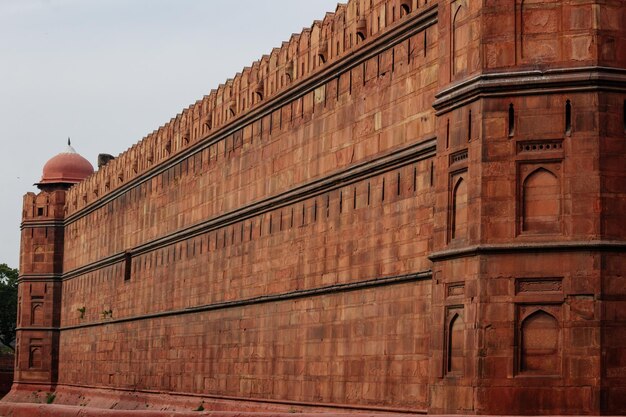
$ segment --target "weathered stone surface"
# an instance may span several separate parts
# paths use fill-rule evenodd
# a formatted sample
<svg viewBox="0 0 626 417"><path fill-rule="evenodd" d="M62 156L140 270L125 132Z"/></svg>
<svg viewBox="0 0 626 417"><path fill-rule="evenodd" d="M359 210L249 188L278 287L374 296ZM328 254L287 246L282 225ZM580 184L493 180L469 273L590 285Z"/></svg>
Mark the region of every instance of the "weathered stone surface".
<svg viewBox="0 0 626 417"><path fill-rule="evenodd" d="M246 410L283 410L277 404L308 409L323 405L339 409L481 414L605 414L626 412L626 309L625 305L626 193L626 64L625 3L620 1L351 0L186 110L72 189L48 187L24 199L17 370L10 401L27 401L32 392L56 391L64 404L77 405L82 400L70 390L80 390L93 407L107 407L123 393L167 393L172 404L186 396L230 400ZM119 408L137 409L142 400L125 396Z"/></svg>

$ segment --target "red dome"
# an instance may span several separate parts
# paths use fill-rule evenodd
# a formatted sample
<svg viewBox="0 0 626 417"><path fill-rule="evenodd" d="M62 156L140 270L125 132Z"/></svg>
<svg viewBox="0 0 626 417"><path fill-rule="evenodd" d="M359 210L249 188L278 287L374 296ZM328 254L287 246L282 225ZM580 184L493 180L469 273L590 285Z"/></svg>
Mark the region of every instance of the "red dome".
<svg viewBox="0 0 626 417"><path fill-rule="evenodd" d="M53 157L44 165L42 178L38 185L43 184L53 184L70 183L72 184L80 182L89 176L94 173L94 169L90 162L79 154L69 145L64 152Z"/></svg>

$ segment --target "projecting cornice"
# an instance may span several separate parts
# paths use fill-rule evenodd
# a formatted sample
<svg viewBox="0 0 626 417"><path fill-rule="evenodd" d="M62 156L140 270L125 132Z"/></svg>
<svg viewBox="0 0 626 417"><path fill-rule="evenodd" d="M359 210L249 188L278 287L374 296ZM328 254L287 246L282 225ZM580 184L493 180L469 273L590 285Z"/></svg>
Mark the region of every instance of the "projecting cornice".
<svg viewBox="0 0 626 417"><path fill-rule="evenodd" d="M518 242L502 244L493 244L477 245L435 252L427 257L432 261L441 261L449 259L482 255L493 254L530 253L563 252L585 251L596 252L602 251L615 252L626 252L626 241L596 240L598 241L573 241L551 242Z"/></svg>
<svg viewBox="0 0 626 417"><path fill-rule="evenodd" d="M21 229L33 228L48 227L63 227L64 225L63 220L24 220L21 225Z"/></svg>
<svg viewBox="0 0 626 417"><path fill-rule="evenodd" d="M52 273L39 274L33 273L28 274L20 274L18 278L18 282L49 282L58 281L62 278L62 274Z"/></svg>
<svg viewBox="0 0 626 417"><path fill-rule="evenodd" d="M559 93L572 93L592 91L603 91L626 92L626 69L605 67L581 67L575 68L505 72L482 74L444 89L436 94L436 99L433 105L438 116L481 98L508 96Z"/></svg>

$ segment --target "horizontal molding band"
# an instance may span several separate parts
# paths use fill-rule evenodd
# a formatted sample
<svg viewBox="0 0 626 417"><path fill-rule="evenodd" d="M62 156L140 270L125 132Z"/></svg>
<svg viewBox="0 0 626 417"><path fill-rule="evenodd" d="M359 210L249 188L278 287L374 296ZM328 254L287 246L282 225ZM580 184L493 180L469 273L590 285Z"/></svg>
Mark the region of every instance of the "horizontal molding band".
<svg viewBox="0 0 626 417"><path fill-rule="evenodd" d="M23 327L18 327L17 326L16 331L26 332L24 331L43 331L54 332L58 332L61 330L57 327L25 327L21 326Z"/></svg>
<svg viewBox="0 0 626 417"><path fill-rule="evenodd" d="M123 318L70 326L64 326L59 329L62 331L69 331L79 329L117 324L159 318L235 308L261 304L271 303L317 296L361 290L377 287L399 284L416 281L428 280L432 278L432 271L423 271L418 273L388 277L371 279L352 283L340 284L304 290L299 290L278 294L261 296L252 298L239 300L222 302L187 308Z"/></svg>
<svg viewBox="0 0 626 417"><path fill-rule="evenodd" d="M606 91L626 93L626 69L594 66L586 67L542 70L491 73L479 75L442 90L435 95L436 101L432 104L438 116L481 98L521 95L528 95L558 93L575 93L593 91Z"/></svg>
<svg viewBox="0 0 626 417"><path fill-rule="evenodd" d="M49 282L58 281L62 279L63 275L61 274L50 273L48 274L20 274L18 277L18 282Z"/></svg>
<svg viewBox="0 0 626 417"><path fill-rule="evenodd" d="M164 172L189 157L211 146L250 124L255 122L281 108L285 105L311 92L347 71L359 65L420 32L436 24L438 20L438 4L433 5L409 18L398 26L364 44L356 50L347 54L321 71L306 78L268 100L258 108L252 110L199 140L196 144L188 147L144 172L106 195L67 217L64 224L68 225L103 206L133 188Z"/></svg>
<svg viewBox="0 0 626 417"><path fill-rule="evenodd" d="M392 407L343 404L329 403L304 402L285 400L217 395L194 393L171 391L113 387L102 385L91 385L62 383L58 383L55 387L60 388L66 387L70 389L74 388L85 389L125 392L135 394L145 394L187 397L238 402L259 403L320 408L354 410L358 410L385 413L418 414L427 414L427 410L418 410ZM294 413L268 411L270 412L246 412L244 414L250 417L258 417L271 415L285 417ZM320 412L297 412L298 416L307 417L321 417ZM243 413L232 411L220 411L218 415L223 416L228 415L234 417L240 417ZM40 383L33 383L18 381L15 382L26 385L43 385ZM367 417L379 417L375 414L368 413ZM126 410L117 410L121 412Z"/></svg>
<svg viewBox="0 0 626 417"><path fill-rule="evenodd" d="M21 223L20 230L32 228L49 227L56 227L60 228L64 227L64 220L36 220L34 221L30 220L26 220Z"/></svg>
<svg viewBox="0 0 626 417"><path fill-rule="evenodd" d="M343 171L295 188L280 194L240 208L225 214L178 231L135 247L126 252L122 252L70 271L63 275L63 279L67 280L86 273L111 265L124 260L126 253L136 256L228 226L285 206L297 203L310 198L388 171L435 156L436 152L436 139L434 137L401 149L374 160L354 165Z"/></svg>
<svg viewBox="0 0 626 417"><path fill-rule="evenodd" d="M537 252L570 252L593 251L616 252L620 253L626 251L626 241L615 241L599 240L596 241L547 242L521 243L476 245L467 247L436 252L429 255L428 259L432 261L438 261L450 259L488 254L534 253Z"/></svg>

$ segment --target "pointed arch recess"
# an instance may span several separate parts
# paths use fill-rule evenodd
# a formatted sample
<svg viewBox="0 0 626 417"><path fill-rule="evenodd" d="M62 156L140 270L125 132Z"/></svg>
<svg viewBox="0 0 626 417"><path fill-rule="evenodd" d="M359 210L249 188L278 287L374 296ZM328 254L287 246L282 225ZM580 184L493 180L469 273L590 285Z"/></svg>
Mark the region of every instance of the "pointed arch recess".
<svg viewBox="0 0 626 417"><path fill-rule="evenodd" d="M446 372L458 375L463 373L463 362L465 354L465 337L464 330L465 324L461 312L455 312L449 321L447 328L447 344L446 348L447 352L446 365Z"/></svg>
<svg viewBox="0 0 626 417"><path fill-rule="evenodd" d="M450 235L452 240L459 239L463 239L467 238L468 224L468 199L467 182L464 177L459 177L455 183L452 195L451 229Z"/></svg>
<svg viewBox="0 0 626 417"><path fill-rule="evenodd" d="M453 3L451 29L451 73L452 77L467 73L468 65L468 49L470 38L470 31L468 22L465 21L468 14L467 6L461 1Z"/></svg>
<svg viewBox="0 0 626 417"><path fill-rule="evenodd" d="M561 365L560 360L561 342L559 321L551 314L542 309L538 309L524 318L520 326L520 371L523 373L528 373L544 375L555 375L559 373Z"/></svg>
<svg viewBox="0 0 626 417"><path fill-rule="evenodd" d="M31 325L38 326L39 326L43 325L44 317L43 311L43 307L41 303L36 303L32 305L31 312Z"/></svg>
<svg viewBox="0 0 626 417"><path fill-rule="evenodd" d="M543 167L536 169L525 178L522 188L522 231L526 232L543 233L556 233L560 231L561 204L561 193L559 179L553 172Z"/></svg>

